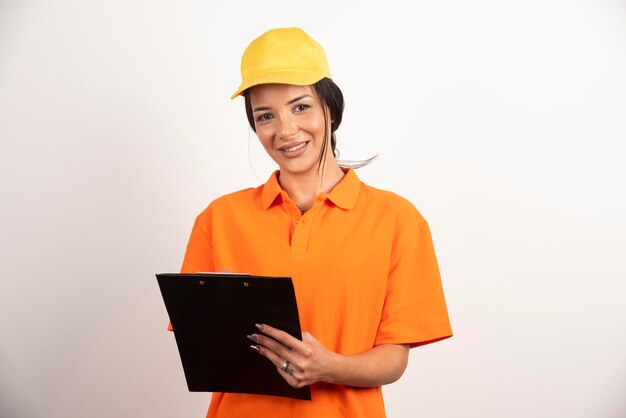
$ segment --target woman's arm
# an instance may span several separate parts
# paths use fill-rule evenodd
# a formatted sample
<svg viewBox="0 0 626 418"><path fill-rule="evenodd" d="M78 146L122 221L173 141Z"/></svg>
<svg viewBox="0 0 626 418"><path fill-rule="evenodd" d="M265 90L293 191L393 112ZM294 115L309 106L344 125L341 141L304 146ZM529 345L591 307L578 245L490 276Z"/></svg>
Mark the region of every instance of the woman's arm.
<svg viewBox="0 0 626 418"><path fill-rule="evenodd" d="M301 387L318 382L322 382L352 386L371 387L392 383L401 377L407 365L409 348L408 344L386 344L374 347L360 354L351 356L345 356L335 353L328 349L310 334L305 332L301 341L282 331L267 325L256 325L263 334L254 334L247 337L256 343L251 348L268 358L277 368L282 377L293 387ZM283 367L288 362L288 368Z"/></svg>

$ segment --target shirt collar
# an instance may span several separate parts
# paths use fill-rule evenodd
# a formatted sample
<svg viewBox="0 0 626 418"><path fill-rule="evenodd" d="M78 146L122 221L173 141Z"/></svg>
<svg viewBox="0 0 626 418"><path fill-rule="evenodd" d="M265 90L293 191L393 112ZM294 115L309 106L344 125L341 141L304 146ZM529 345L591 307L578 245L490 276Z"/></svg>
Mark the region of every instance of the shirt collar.
<svg viewBox="0 0 626 418"><path fill-rule="evenodd" d="M268 209L282 192L278 179L279 170L275 170L272 174L266 183L264 184L262 192L262 203L264 209Z"/></svg>
<svg viewBox="0 0 626 418"><path fill-rule="evenodd" d="M357 200L360 188L360 180L352 168L343 169L346 174L342 179L326 196L331 202L342 209L349 210L353 208ZM276 170L270 177L263 187L262 194L262 200L263 208L267 209L277 200L278 196L282 196L283 191L278 181L279 170Z"/></svg>
<svg viewBox="0 0 626 418"><path fill-rule="evenodd" d="M344 169L345 175L341 181L328 193L327 198L337 206L343 209L348 210L352 209L356 203L360 188L360 181L354 170L352 168Z"/></svg>

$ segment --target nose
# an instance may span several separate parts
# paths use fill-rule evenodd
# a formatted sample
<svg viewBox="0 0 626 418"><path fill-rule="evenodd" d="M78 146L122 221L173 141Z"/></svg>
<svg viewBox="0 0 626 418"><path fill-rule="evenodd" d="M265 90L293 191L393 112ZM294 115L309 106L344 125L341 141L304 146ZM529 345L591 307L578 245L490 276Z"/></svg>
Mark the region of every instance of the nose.
<svg viewBox="0 0 626 418"><path fill-rule="evenodd" d="M279 131L280 139L287 140L291 139L297 132L298 128L293 117L289 115L285 115L280 118L280 124Z"/></svg>

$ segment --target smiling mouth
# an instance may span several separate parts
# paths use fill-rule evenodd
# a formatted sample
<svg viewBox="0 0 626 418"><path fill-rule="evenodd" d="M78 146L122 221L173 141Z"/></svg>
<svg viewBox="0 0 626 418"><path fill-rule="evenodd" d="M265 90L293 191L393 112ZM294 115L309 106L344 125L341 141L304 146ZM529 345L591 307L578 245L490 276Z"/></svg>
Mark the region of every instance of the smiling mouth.
<svg viewBox="0 0 626 418"><path fill-rule="evenodd" d="M286 152L294 152L299 150L308 144L308 141L302 143L289 148L280 148L281 151Z"/></svg>

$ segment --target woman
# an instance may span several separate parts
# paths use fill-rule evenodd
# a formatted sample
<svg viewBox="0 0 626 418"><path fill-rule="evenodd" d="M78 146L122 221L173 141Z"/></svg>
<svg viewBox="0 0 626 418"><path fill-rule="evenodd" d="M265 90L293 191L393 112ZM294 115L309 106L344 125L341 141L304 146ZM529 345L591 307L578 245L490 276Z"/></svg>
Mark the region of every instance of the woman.
<svg viewBox="0 0 626 418"><path fill-rule="evenodd" d="M242 83L233 96L243 95L249 122L267 153L280 167L264 185L224 196L214 201L197 218L191 235L182 269L186 273L227 270L270 276L289 276L293 278L303 332L302 341L266 324L258 324L258 332L249 336L251 348L275 364L277 372L293 387L311 385L312 401L255 395L214 393L207 417L385 417L381 386L399 379L407 366L408 349L452 336L428 224L409 202L395 194L370 187L361 182L352 168L341 168L336 159L335 133L341 122L344 101L340 91L331 79L325 54L321 46L300 29L288 28L267 31L249 45L242 58Z"/></svg>

